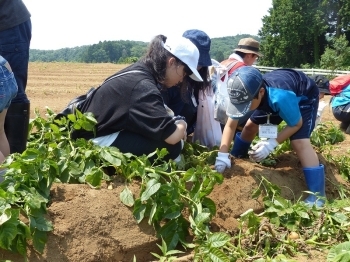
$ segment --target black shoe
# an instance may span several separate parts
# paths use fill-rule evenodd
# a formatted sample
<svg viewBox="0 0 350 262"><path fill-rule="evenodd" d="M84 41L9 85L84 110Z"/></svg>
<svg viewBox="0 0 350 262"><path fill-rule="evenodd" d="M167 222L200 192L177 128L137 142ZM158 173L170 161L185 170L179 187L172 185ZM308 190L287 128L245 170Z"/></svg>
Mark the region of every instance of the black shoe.
<svg viewBox="0 0 350 262"><path fill-rule="evenodd" d="M348 122L341 122L339 126L340 129L342 130L346 130L348 127L350 123Z"/></svg>
<svg viewBox="0 0 350 262"><path fill-rule="evenodd" d="M14 103L9 106L6 116L4 127L5 131L10 147L10 153L22 153L26 148L29 129L30 105L29 103Z"/></svg>
<svg viewBox="0 0 350 262"><path fill-rule="evenodd" d="M350 134L350 123L345 131L346 134Z"/></svg>

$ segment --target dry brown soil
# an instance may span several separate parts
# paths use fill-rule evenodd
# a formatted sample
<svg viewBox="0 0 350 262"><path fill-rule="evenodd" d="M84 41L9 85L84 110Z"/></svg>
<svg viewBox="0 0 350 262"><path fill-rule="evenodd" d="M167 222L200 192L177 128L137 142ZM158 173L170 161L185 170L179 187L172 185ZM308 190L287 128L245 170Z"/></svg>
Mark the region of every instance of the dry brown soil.
<svg viewBox="0 0 350 262"><path fill-rule="evenodd" d="M54 262L132 261L134 254L138 261L155 261L154 257L149 253L160 251L155 243L159 243L152 228L145 221L138 225L132 215L132 210L122 204L119 197L122 186L119 181L115 180L111 183L112 189L105 184L98 190L90 188L86 185L60 184L54 185L51 191L52 200L48 210L48 218L54 223L54 230L49 234L47 244L43 254L39 254L31 249L28 252L29 262L35 262L43 261ZM282 195L288 199L298 199L306 187L300 164L295 154L291 152L280 156L278 164L275 168L264 167L248 160L236 160L232 168L225 171L224 176L224 182L216 187L210 196L217 206L217 214L212 224L212 228L217 231L234 232L237 228L239 215L251 208L258 212L262 211L263 203L259 200L252 199L251 194L254 189L258 187L260 176L264 176L273 183L282 188ZM72 98L85 92L92 86L97 86L108 76L124 67L123 65L107 64L42 63L29 63L29 77L27 91L31 104L31 116L34 117L34 109L37 109L41 116L45 116L46 106L57 112L65 106ZM320 161L326 166L326 191L329 198L338 198L338 193L334 186L339 183L346 184L339 175L334 167L319 154ZM300 255L294 259L297 261L325 261L325 254L320 251L311 250L311 256ZM348 154L350 142L350 136L346 134L346 140L335 147L333 154ZM15 262L24 261L20 256L0 250L0 259L10 259ZM322 121L332 121L338 125L331 112L327 106ZM138 185L134 184L134 190L138 190ZM328 96L325 101L330 101Z"/></svg>

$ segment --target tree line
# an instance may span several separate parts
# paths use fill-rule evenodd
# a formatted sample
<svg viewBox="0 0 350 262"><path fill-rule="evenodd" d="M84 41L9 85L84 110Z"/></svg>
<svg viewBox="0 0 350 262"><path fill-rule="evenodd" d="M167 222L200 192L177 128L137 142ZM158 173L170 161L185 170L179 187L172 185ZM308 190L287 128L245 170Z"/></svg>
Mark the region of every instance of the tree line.
<svg viewBox="0 0 350 262"><path fill-rule="evenodd" d="M56 61L69 62L96 63L122 63L122 64L135 62L145 54L148 46L148 42L118 40L120 41L104 41L97 44L72 48L64 48L57 50L44 50L30 49L30 61L52 62ZM231 54L241 38L250 37L260 40L258 36L253 36L246 34L231 36L219 38L213 38L212 41L210 53L212 58L221 61L228 57Z"/></svg>
<svg viewBox="0 0 350 262"><path fill-rule="evenodd" d="M253 37L261 43L261 51L263 55L259 61L259 65L275 67L304 68L320 68L334 70L350 70L350 0L314 0L310 1L300 0L273 0L273 5L262 19L263 25L256 36L242 34L212 39L210 54L213 59L221 61L227 58L231 54L241 38L248 37ZM148 42L121 40L119 41L104 41L93 45L47 51L30 49L30 61L42 61L46 62L61 61L91 63L133 63L146 53Z"/></svg>
<svg viewBox="0 0 350 262"><path fill-rule="evenodd" d="M349 70L350 66L350 49L349 45L350 37L350 0L313 0L309 1L301 0L273 0L273 6L269 9L268 14L262 18L263 25L258 34L261 40L262 52L265 56L259 61L259 65L278 67L319 68L334 70Z"/></svg>

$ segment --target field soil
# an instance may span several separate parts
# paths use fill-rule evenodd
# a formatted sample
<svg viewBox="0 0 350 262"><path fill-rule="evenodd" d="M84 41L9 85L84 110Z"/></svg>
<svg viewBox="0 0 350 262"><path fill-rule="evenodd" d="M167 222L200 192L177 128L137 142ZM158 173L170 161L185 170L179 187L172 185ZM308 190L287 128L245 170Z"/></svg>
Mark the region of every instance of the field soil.
<svg viewBox="0 0 350 262"><path fill-rule="evenodd" d="M115 177L112 182L106 183L99 189L91 189L88 185L76 184L55 184L51 191L51 202L48 208L48 217L53 223L54 229L48 236L47 244L43 254L39 254L30 248L28 252L28 258L30 262L85 262L102 261L106 262L133 261L134 255L138 261L157 261L149 252L160 252L156 244L161 242L156 238L153 228L145 222L138 224L132 215L132 210L121 203L119 196L123 184ZM262 175L274 184L281 186L283 197L293 200L306 197L303 191L307 190L300 162L293 151L280 156L274 168L265 167L248 160L235 160L231 169L227 169L224 173L224 182L216 187L210 196L217 206L217 214L212 223L212 230L217 231L222 231L235 234L238 224L237 218L248 209L252 209L258 213L264 209L261 199L255 200L251 197L253 190L258 187ZM92 86L98 86L104 79L124 67L123 65L107 64L49 63L30 63L27 93L31 102L31 118L35 117L34 110L44 117L47 107L58 113L72 98L84 93ZM349 186L340 176L334 167L319 154L320 162L326 166L326 192L329 199L340 197L335 186L341 184ZM307 253L295 257L295 261L305 261L314 262L325 261L326 254L319 250L311 250ZM338 144L334 148L333 155L347 154L350 144L350 136L346 134L346 140ZM18 262L24 260L21 256L0 250L0 260L7 259ZM335 125L339 125L327 106L321 121L333 121ZM136 193L139 188L136 182L132 190ZM192 261L187 257L179 261ZM329 101L330 97L326 97L325 101Z"/></svg>

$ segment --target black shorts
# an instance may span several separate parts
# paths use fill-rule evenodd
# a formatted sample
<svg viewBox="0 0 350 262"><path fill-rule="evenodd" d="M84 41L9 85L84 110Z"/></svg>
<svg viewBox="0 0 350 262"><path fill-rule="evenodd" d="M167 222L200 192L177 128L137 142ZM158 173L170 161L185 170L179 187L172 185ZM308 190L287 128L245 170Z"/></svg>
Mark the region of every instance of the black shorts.
<svg viewBox="0 0 350 262"><path fill-rule="evenodd" d="M346 123L350 123L350 103L345 105L334 107L333 106L332 111L335 118L339 121Z"/></svg>
<svg viewBox="0 0 350 262"><path fill-rule="evenodd" d="M300 139L309 138L315 126L315 122L317 117L317 113L319 101L316 97L315 99L311 99L299 102L299 108L293 109L290 110L299 110L303 121L303 123L300 129L290 137L290 140L295 140ZM263 124L267 124L267 116L266 111L260 110L255 110L250 117L250 120L257 125ZM270 123L275 125L279 125L283 120L277 113L270 115Z"/></svg>

